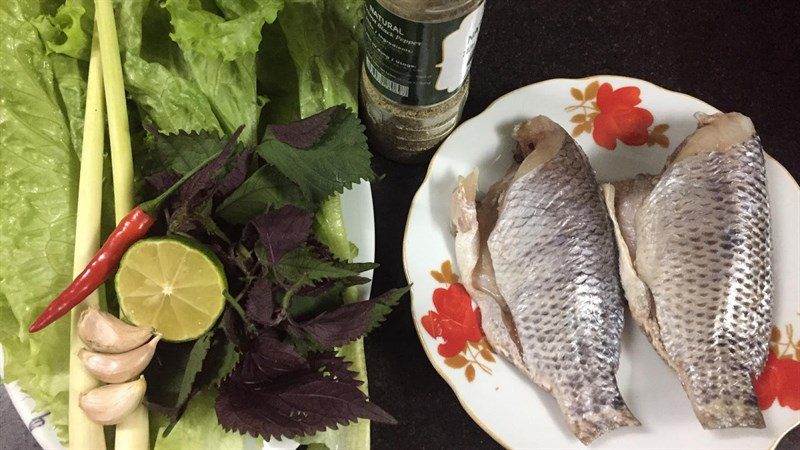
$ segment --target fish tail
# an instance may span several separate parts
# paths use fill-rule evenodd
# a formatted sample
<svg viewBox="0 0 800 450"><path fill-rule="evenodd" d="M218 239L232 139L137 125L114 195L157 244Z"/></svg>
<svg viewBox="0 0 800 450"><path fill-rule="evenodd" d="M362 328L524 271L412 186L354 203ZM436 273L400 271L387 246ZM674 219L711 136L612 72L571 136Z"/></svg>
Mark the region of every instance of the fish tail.
<svg viewBox="0 0 800 450"><path fill-rule="evenodd" d="M712 370L697 370L685 385L687 394L692 404L695 413L704 429L718 429L738 427L764 428L765 424L753 386L752 376L749 371L742 369L729 368L721 370L717 368Z"/></svg>
<svg viewBox="0 0 800 450"><path fill-rule="evenodd" d="M556 395L557 399L566 419L570 429L581 442L587 445L604 434L621 427L642 425L628 408L618 390L616 380L609 383L594 383L585 390L579 391L568 397Z"/></svg>

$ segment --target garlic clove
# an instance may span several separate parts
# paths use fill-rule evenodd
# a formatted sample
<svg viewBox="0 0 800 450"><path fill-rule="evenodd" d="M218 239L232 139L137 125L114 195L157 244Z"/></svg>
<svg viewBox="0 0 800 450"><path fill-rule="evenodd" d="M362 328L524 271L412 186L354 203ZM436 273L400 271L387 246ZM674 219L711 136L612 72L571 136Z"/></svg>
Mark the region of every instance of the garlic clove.
<svg viewBox="0 0 800 450"><path fill-rule="evenodd" d="M105 425L114 425L120 422L133 412L142 402L146 389L145 377L141 376L136 380L121 384L110 384L95 388L80 396L79 405L89 419L98 424Z"/></svg>
<svg viewBox="0 0 800 450"><path fill-rule="evenodd" d="M85 345L91 350L104 353L123 353L139 347L149 340L155 333L154 329L143 328L127 324L113 315L94 308L87 308L80 316L78 324L78 335Z"/></svg>
<svg viewBox="0 0 800 450"><path fill-rule="evenodd" d="M100 353L82 349L78 352L78 356L89 373L99 380L108 383L122 383L133 379L142 373L152 358L162 335L158 334L144 345L124 353L112 354Z"/></svg>

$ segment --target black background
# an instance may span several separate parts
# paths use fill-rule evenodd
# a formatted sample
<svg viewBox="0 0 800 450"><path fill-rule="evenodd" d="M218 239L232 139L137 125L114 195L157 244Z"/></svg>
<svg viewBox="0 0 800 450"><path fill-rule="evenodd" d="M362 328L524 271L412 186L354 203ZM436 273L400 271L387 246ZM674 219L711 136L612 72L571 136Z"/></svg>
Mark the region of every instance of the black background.
<svg viewBox="0 0 800 450"><path fill-rule="evenodd" d="M465 107L465 119L478 114L500 95L531 83L552 78L578 78L599 74L617 74L644 79L664 87L692 95L724 111L737 110L751 117L767 150L798 179L800 175L800 1L624 1L488 0L471 73L471 91ZM408 300L366 342L371 398L401 421L397 426L372 425L373 449L449 449L500 448L496 443L469 418L444 380L439 376L425 356L412 323ZM426 165L404 166L376 156L375 167L386 179L373 185L378 262L373 291L378 292L405 283L402 261L402 240L409 204L425 173ZM786 449L800 449L800 439Z"/></svg>
<svg viewBox="0 0 800 450"><path fill-rule="evenodd" d="M795 179L800 178L800 56L800 1L682 1L488 0L472 70L471 92L465 108L465 119L478 114L498 97L514 89L549 78L577 78L600 74L615 74L645 79L661 86L693 95L724 111L735 110L752 117L766 150L788 169ZM373 449L456 449L495 448L500 447L467 416L452 391L429 363L419 343L407 300L366 342L371 398L394 415L401 423L396 426L372 425ZM386 177L373 185L378 263L373 290L380 292L406 283L402 266L402 240L409 204L425 173L427 165L405 166L375 157L375 170ZM4 391L0 395L2 448L25 449L38 448L15 413ZM782 445L781 449L800 449L800 439Z"/></svg>

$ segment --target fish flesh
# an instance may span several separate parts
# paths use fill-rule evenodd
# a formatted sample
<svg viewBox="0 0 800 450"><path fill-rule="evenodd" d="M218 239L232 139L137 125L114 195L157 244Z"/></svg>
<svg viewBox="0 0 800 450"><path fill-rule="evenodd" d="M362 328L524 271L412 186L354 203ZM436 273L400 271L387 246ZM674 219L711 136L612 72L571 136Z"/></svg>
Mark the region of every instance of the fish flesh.
<svg viewBox="0 0 800 450"><path fill-rule="evenodd" d="M639 425L620 394L616 379L624 314L624 300L618 272L613 228L592 169L583 151L564 129L542 115L517 126L515 160L503 178L493 185L481 200L477 200L478 172L460 180L451 200L451 221L455 235L456 258L465 287L481 309L483 330L491 346L555 398L572 432L585 444L618 427Z"/></svg>
<svg viewBox="0 0 800 450"><path fill-rule="evenodd" d="M709 429L740 427L764 428L764 422L753 387L753 379L761 373L766 357L771 326L772 292L770 217L763 150L751 120L738 113L698 115L699 127L672 154L663 173L658 177L647 176L602 186L607 206L615 223L621 278L631 312L659 355L676 371L702 427Z"/></svg>

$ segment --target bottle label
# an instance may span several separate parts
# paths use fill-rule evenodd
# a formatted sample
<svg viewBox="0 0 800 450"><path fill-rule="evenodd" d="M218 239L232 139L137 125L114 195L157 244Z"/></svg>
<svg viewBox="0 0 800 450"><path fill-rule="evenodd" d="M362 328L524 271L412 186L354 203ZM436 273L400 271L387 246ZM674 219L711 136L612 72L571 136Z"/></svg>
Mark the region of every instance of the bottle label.
<svg viewBox="0 0 800 450"><path fill-rule="evenodd" d="M468 75L483 12L484 3L464 17L442 22L415 22L395 15L382 6L378 0L367 0L365 8L365 65L367 74L371 82L383 95L399 103L410 105L429 105L441 102L453 96L462 85Z"/></svg>

